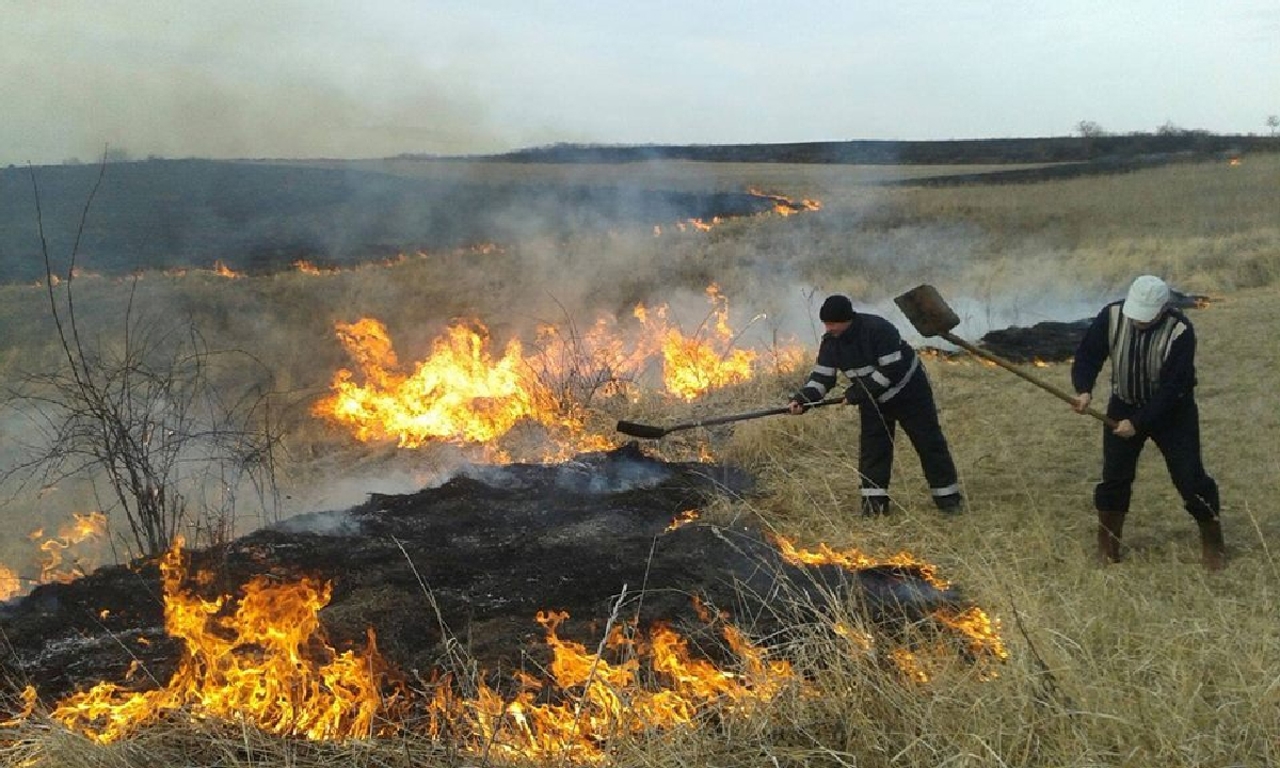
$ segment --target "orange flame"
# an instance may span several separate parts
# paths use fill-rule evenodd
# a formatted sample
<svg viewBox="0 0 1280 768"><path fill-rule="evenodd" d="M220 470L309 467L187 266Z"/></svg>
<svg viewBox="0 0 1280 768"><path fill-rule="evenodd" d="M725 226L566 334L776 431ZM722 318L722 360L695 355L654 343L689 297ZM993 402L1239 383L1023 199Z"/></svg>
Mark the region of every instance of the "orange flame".
<svg viewBox="0 0 1280 768"><path fill-rule="evenodd" d="M934 616L943 623L961 632L968 640L970 651L975 654L985 653L1002 660L1008 658L1008 651L999 634L999 622L993 621L981 608L973 607L957 614L939 613Z"/></svg>
<svg viewBox="0 0 1280 768"><path fill-rule="evenodd" d="M317 276L329 274L336 274L337 270L321 268L306 260L298 260L293 263L294 268L300 273L310 275Z"/></svg>
<svg viewBox="0 0 1280 768"><path fill-rule="evenodd" d="M801 213L821 210L822 206L820 201L809 199L795 200L779 194L767 193L755 188L749 188L747 194L770 201L773 205L769 210L751 215L762 216L773 214L786 217ZM681 233L689 231L706 232L728 220L742 218L741 216L714 216L710 219L698 218L691 218L674 221L674 228ZM663 235L662 226L654 224L652 233L656 237Z"/></svg>
<svg viewBox="0 0 1280 768"><path fill-rule="evenodd" d="M447 739L469 751L509 758L562 759L579 763L599 763L608 759L610 739L689 726L708 713L749 714L767 706L785 691L803 683L789 662L773 658L727 621L720 626L731 664L725 668L692 654L687 640L662 623L643 633L630 624L610 625L597 653L557 634L568 613L550 611L537 614L552 656L545 678L515 672L516 692L507 695L479 679L471 696L462 696L448 674L438 680L428 699L414 702L377 651L371 630L365 652L337 652L324 638L318 614L329 602L331 586L309 579L279 585L262 576L250 581L237 601L226 595L211 600L183 591L184 583L203 580L203 574L190 574L180 541L161 558L166 631L184 644L175 674L164 688L138 692L107 681L59 702L50 717L102 744L114 742L153 722L173 717L244 722L271 733L324 741L374 736L375 718L400 718L400 729L421 704L427 712L419 727L431 738ZM1006 656L994 626L981 610L973 608L942 618L949 626L966 631L970 652ZM928 664L917 649L894 648L887 655L909 679L928 682ZM799 562L872 563L858 552L801 551L788 544L787 555ZM836 631L865 652L875 644L870 636L838 625ZM35 690L28 686L19 720L35 711ZM704 606L694 604L704 621L712 621ZM906 562L905 552L891 559Z"/></svg>
<svg viewBox="0 0 1280 768"><path fill-rule="evenodd" d="M785 560L797 564L817 565L822 564L836 565L855 571L877 566L911 567L928 583L941 590L949 588L950 584L938 576L936 566L924 562L904 551L886 558L874 558L855 550L838 552L821 543L816 551L800 549L784 537L774 536L776 543ZM945 607L935 610L930 616L939 623L956 632L964 639L967 649L973 656L1003 661L1008 658L1008 651L999 633L999 622L991 619L981 608L974 606L962 611ZM921 655L904 649L895 649L889 656L908 679L927 682L930 676ZM939 649L936 655L946 657L950 655L946 649Z"/></svg>
<svg viewBox="0 0 1280 768"><path fill-rule="evenodd" d="M244 275L229 268L220 260L216 260L212 272L218 276L233 279L237 279L243 277Z"/></svg>
<svg viewBox="0 0 1280 768"><path fill-rule="evenodd" d="M75 580L97 566L101 554L94 545L100 545L106 534L108 517L101 512L96 511L87 514L73 513L73 522L62 525L56 536L46 538L44 528L36 528L27 537L40 551L40 575L38 579L24 578L8 566L0 565L0 600L6 600L24 594L29 586L41 583L67 583Z"/></svg>
<svg viewBox="0 0 1280 768"><path fill-rule="evenodd" d="M694 509L689 509L682 512L664 529L664 533L674 531L697 520L700 516L699 510Z"/></svg>
<svg viewBox="0 0 1280 768"><path fill-rule="evenodd" d="M756 351L734 347L739 333L729 325L728 300L713 283L704 291L713 308L707 319L694 335L688 336L678 328L667 324L665 305L651 313L641 305L636 308L635 316L654 338L660 338L663 361L663 382L667 392L687 400L692 400L710 390L748 381L755 375Z"/></svg>
<svg viewBox="0 0 1280 768"><path fill-rule="evenodd" d="M63 553L82 543L101 538L106 534L107 516L98 510L84 515L73 513L74 521L60 528L56 537L50 538L39 544L39 549L44 553L40 579L42 583L71 582L86 572L78 557L73 561L69 570L63 568ZM43 529L38 529L29 536L34 542L43 537Z"/></svg>
<svg viewBox="0 0 1280 768"><path fill-rule="evenodd" d="M370 630L366 653L337 652L324 641L317 612L329 602L331 586L305 579L293 584L275 585L265 576L253 580L228 616L231 600L227 595L210 601L182 591L186 570L180 538L159 563L164 584L166 632L183 641L183 653L174 676L164 688L135 693L108 681L61 701L50 716L102 744L115 741L143 725L182 711L193 718L213 717L231 722L246 721L271 733L321 739L364 737L371 733L374 715L382 705L378 680L381 662Z"/></svg>
<svg viewBox="0 0 1280 768"><path fill-rule="evenodd" d="M739 671L727 671L690 654L688 641L663 624L652 629L647 639L632 629L614 626L604 644L614 662L556 634L558 626L569 617L565 612L540 612L536 618L545 628L547 645L553 650L547 682L519 674L520 692L506 699L482 682L475 699L459 700L447 685L440 685L431 704L433 735L440 735L446 727L474 749L488 748L507 758L563 758L578 762L598 763L606 759L608 739L623 735L670 729L694 723L700 714L711 710L744 713L765 705L797 680L789 662L772 660L729 624L722 633L729 648L739 659ZM646 672L656 680L654 685L641 684ZM556 703L544 703L550 686Z"/></svg>
<svg viewBox="0 0 1280 768"><path fill-rule="evenodd" d="M954 353L930 346L924 346L916 349L917 354L922 360L937 361L941 361L950 364L957 364L962 362L962 358Z"/></svg>
<svg viewBox="0 0 1280 768"><path fill-rule="evenodd" d="M180 541L161 559L167 633L183 641L183 653L172 679L163 688L139 692L106 681L58 703L50 717L100 743L111 743L165 717L210 718L247 723L272 733L325 741L373 736L375 716L403 716L411 706L406 689L383 682L397 677L379 656L370 630L366 652L336 652L324 639L317 613L330 600L330 585L304 579L292 584L272 584L265 576L252 580L237 601L225 595L210 601L182 591L189 576ZM727 648L739 661L731 672L692 655L687 641L666 626L658 625L647 636L623 625L611 627L599 654L558 636L557 629L569 616L563 612L542 612L535 618L544 627L552 658L546 681L518 672L516 695L505 695L480 681L472 698L461 697L446 675L426 703L425 731L432 737L448 737L475 751L492 750L509 757L563 757L580 762L603 761L608 738L682 726L710 710L745 713L767 703L797 680L789 662L771 659L730 624L722 629ZM35 705L35 690L28 686L23 696L29 716Z"/></svg>
<svg viewBox="0 0 1280 768"><path fill-rule="evenodd" d="M22 706L18 712L14 713L14 716L8 720L0 721L0 727L16 727L34 714L39 701L37 692L35 688L29 685L20 692L19 697L22 702Z"/></svg>
<svg viewBox="0 0 1280 768"><path fill-rule="evenodd" d="M22 581L18 574L3 564L0 564L0 602L8 600L19 595L23 592L23 586Z"/></svg>
<svg viewBox="0 0 1280 768"><path fill-rule="evenodd" d="M819 544L817 551L797 548L793 541L779 535L773 535L773 539L785 560L797 565L836 565L849 570L860 570L878 566L888 566L914 569L930 584L940 590L947 590L951 584L938 576L936 566L921 560L904 551L887 557L872 557L854 549L837 552L824 543Z"/></svg>
<svg viewBox="0 0 1280 768"><path fill-rule="evenodd" d="M747 193L771 200L774 204L772 212L785 217L803 212L820 211L822 206L818 200L803 199L798 202L782 195L767 193L755 188L750 188Z"/></svg>
<svg viewBox="0 0 1280 768"><path fill-rule="evenodd" d="M431 356L416 364L412 373L403 373L385 327L378 321L366 318L351 324L339 323L336 330L347 352L354 358L364 383L358 384L351 370L339 369L332 383L333 394L314 404L313 413L350 427L360 441L396 440L401 447L418 447L432 440L481 445L502 437L524 419L534 421L559 434L560 444L574 450L598 450L602 445L582 435L583 427L576 413L563 411L551 392L529 372L519 341L512 341L499 357L490 352L487 329L478 324L473 328L461 324L450 327L434 342Z"/></svg>
<svg viewBox="0 0 1280 768"><path fill-rule="evenodd" d="M355 363L355 370L339 369L331 384L332 393L314 405L313 414L350 428L359 441L396 440L401 447L419 447L433 440L484 445L492 460L504 458L492 444L524 420L542 425L555 443L542 458L563 458L576 452L609 448L608 439L586 435L584 405L594 393L615 394L639 380L653 359L661 358L663 386L668 393L690 401L707 391L751 380L757 373L759 352L735 347L741 333L730 326L727 300L713 284L705 290L713 310L692 336L667 320L668 306L634 308L640 328L623 330L614 318L602 317L585 332L546 325L538 327L533 351L527 354L519 340L512 340L500 355L490 350L488 331L480 322L453 326L434 342L431 354L408 372L400 365L385 326L371 318L336 325L338 337ZM799 344L781 344L771 351L774 366L792 366L804 356Z"/></svg>

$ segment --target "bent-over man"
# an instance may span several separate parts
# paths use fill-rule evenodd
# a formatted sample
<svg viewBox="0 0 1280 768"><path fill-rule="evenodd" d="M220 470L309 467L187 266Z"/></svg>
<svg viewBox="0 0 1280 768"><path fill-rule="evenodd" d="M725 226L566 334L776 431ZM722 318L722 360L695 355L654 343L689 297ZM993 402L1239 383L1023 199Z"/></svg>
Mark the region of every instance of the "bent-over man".
<svg viewBox="0 0 1280 768"><path fill-rule="evenodd" d="M826 331L820 343L816 362L804 386L790 399L790 413L801 414L835 387L839 371L851 381L844 394L847 404L859 406L860 422L859 470L861 477L861 511L866 516L886 515L890 510L889 488L894 457L894 437L900 423L918 455L936 506L945 513L960 513L964 508L956 468L940 424L930 383L914 349L903 340L894 325L878 315L855 312L849 297L834 294L825 300L818 315Z"/></svg>
<svg viewBox="0 0 1280 768"><path fill-rule="evenodd" d="M1196 337L1191 323L1182 313L1169 306L1171 292L1163 280L1150 274L1135 278L1124 300L1107 304L1095 318L1078 347L1071 372L1077 413L1087 409L1095 382L1106 358L1111 359L1111 394L1105 413L1118 424L1103 431L1102 481L1095 486L1094 503L1098 515L1097 556L1101 563L1120 561L1121 538L1139 458L1148 437L1157 445L1187 512L1196 520L1200 533L1202 563L1206 569L1219 570L1225 566L1225 550L1220 519L1219 487L1207 473L1202 462L1198 407L1194 396Z"/></svg>

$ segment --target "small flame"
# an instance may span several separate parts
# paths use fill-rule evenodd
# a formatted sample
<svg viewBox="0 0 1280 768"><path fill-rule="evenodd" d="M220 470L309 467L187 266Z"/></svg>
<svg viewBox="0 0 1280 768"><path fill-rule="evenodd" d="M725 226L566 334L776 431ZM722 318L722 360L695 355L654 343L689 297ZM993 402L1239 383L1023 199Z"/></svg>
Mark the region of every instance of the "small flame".
<svg viewBox="0 0 1280 768"><path fill-rule="evenodd" d="M773 538L785 560L798 565L834 565L855 571L881 566L910 568L918 572L923 579L939 590L950 589L950 583L938 576L936 566L923 561L904 551L888 557L872 557L854 549L838 552L824 543L819 544L817 551L797 548L792 540L774 534Z"/></svg>
<svg viewBox="0 0 1280 768"><path fill-rule="evenodd" d="M73 521L61 527L56 536L45 539L42 527L34 530L29 536L43 554L39 582L44 583L66 583L77 579L96 565L96 557L88 557L86 553L78 555L75 550L81 545L98 542L106 536L107 516L98 510L87 514L73 513Z"/></svg>
<svg viewBox="0 0 1280 768"><path fill-rule="evenodd" d="M768 193L752 188L747 190L747 194L768 200L772 204L771 208L764 212L753 214L757 216L772 214L787 217L801 213L821 210L822 206L820 201L809 199L795 200L779 194ZM674 228L680 232L706 232L731 219L742 218L738 216L714 216L710 219L700 218L691 218L674 221ZM663 230L660 225L653 225L653 236L662 236Z"/></svg>
<svg viewBox="0 0 1280 768"><path fill-rule="evenodd" d="M897 669L908 679L917 683L927 683L931 679L926 667L916 653L906 648L900 647L892 650L889 655Z"/></svg>
<svg viewBox="0 0 1280 768"><path fill-rule="evenodd" d="M700 515L699 511L695 509L689 509L682 512L665 528L664 533L676 530L697 520Z"/></svg>
<svg viewBox="0 0 1280 768"><path fill-rule="evenodd" d="M37 690L32 686L28 685L21 691L20 696L22 703L22 707L19 712L15 713L14 717L8 720L0 721L0 727L16 727L33 715L39 702Z"/></svg>
<svg viewBox="0 0 1280 768"><path fill-rule="evenodd" d="M1000 660L1007 659L1009 654L999 634L999 623L992 620L981 608L973 607L954 615L941 612L935 616L943 623L959 631L968 638L970 651L975 654L987 653Z"/></svg>
<svg viewBox="0 0 1280 768"><path fill-rule="evenodd" d="M804 212L809 212L821 210L822 206L818 200L803 199L798 202L782 195L764 192L755 188L747 190L749 194L767 199L773 202L772 212L785 217Z"/></svg>
<svg viewBox="0 0 1280 768"><path fill-rule="evenodd" d="M293 263L294 268L300 273L308 275L318 276L336 273L337 270L325 269L318 267L308 260L298 260Z"/></svg>
<svg viewBox="0 0 1280 768"><path fill-rule="evenodd" d="M244 275L231 269L220 260L216 260L212 272L218 276L231 279L237 279L243 277Z"/></svg>
<svg viewBox="0 0 1280 768"><path fill-rule="evenodd" d="M19 595L23 592L23 586L22 581L18 574L3 564L0 564L0 602L8 600Z"/></svg>
<svg viewBox="0 0 1280 768"><path fill-rule="evenodd" d="M936 567L904 552L885 558L874 558L855 550L838 552L821 543L816 551L795 548L794 543L781 536L774 536L775 540L784 558L791 563L813 565L836 565L855 571L878 566L909 567L928 583L940 590L949 589L949 583L938 576ZM1008 657L1008 651L999 633L999 622L991 619L981 608L974 606L961 611L946 607L933 611L930 617L940 624L958 633L965 641L968 651L975 657L1005 661ZM889 656L904 675L919 682L927 682L930 678L927 665L919 653L900 648L893 651ZM944 648L938 648L936 656L946 658L950 652Z"/></svg>
<svg viewBox="0 0 1280 768"><path fill-rule="evenodd" d="M954 353L934 347L926 346L916 350L918 356L923 360L944 362L950 364L958 364L962 362L962 358Z"/></svg>

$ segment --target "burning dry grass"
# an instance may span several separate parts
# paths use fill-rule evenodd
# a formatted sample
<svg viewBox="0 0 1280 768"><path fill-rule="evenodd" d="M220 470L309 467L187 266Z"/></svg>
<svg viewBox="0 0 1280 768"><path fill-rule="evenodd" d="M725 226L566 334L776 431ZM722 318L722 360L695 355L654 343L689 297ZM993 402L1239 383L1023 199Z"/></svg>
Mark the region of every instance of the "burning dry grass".
<svg viewBox="0 0 1280 768"><path fill-rule="evenodd" d="M1097 426L1033 387L988 367L927 361L971 509L965 518L941 520L931 508L914 454L904 446L894 471L897 515L871 521L858 517L854 415L840 408L671 435L651 447L675 458L715 453L751 467L768 492L752 500L726 499L703 513L716 519L750 515L807 546L823 543L885 555L906 548L937 564L1002 622L1010 658L995 677L978 677L952 656L931 661L929 683L915 682L895 665L877 663L850 637L819 627L799 627L787 655L809 677L810 693L796 687L749 716L709 709L690 727L662 734L632 733L611 741L604 763L621 766L725 765L925 766L1266 765L1280 764L1280 566L1274 546L1280 539L1280 414L1272 384L1279 361L1280 301L1272 294L1280 268L1280 233L1275 226L1277 157L1248 157L1240 167L1206 163L1041 185L881 191L776 177L767 186L787 194L824 198L821 213L772 221L731 222L710 232L634 241L529 244L515 252L452 254L338 275L289 274L243 280L147 278L148 302L191 310L209 332L276 362L281 388L297 393L292 449L298 478L343 456L372 456L306 418L305 406L327 393L330 375L348 362L332 336L334 324L370 315L386 322L401 354L416 360L454 316L484 317L497 337L509 336L532 319L561 319L584 298L615 313L682 288L695 296L714 280L734 300L758 308L770 285L811 285L876 301L923 280L995 302L1026 294L1029 307L1068 293L1115 296L1136 272L1163 271L1182 289L1224 297L1192 315L1199 334L1200 396L1206 464L1222 485L1230 565L1223 574L1205 574L1197 564L1195 534L1153 449L1141 461L1124 563L1101 570L1090 563L1093 522L1090 494L1100 464ZM178 717L112 745L97 745L38 715L5 732L0 762L26 766L220 766L471 765L500 758L406 733L365 741L321 743L267 736L254 727ZM598 430L621 418L663 424L781 402L803 374L774 370L692 402L655 395L596 401ZM18 340L43 338L38 291L5 287L6 366L39 360L43 351ZM85 280L85 307L105 323L119 308L110 283ZM558 265L564 277L548 292L512 277ZM1035 373L1065 383L1067 366L1056 363Z"/></svg>

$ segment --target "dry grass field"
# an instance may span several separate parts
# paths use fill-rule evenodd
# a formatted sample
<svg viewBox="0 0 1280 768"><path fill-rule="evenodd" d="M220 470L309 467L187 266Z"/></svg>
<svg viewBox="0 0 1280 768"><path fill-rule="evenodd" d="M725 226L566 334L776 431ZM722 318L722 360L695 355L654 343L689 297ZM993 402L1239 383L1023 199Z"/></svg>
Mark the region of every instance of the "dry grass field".
<svg viewBox="0 0 1280 768"><path fill-rule="evenodd" d="M422 359L445 328L461 317L482 321L496 350L513 338L532 345L538 324L586 330L600 317L628 319L635 304L666 305L687 334L707 320L705 288L717 284L744 346L798 342L806 357L687 402L642 386L577 402L585 431L617 444L616 419L662 424L781 405L803 378L816 343L813 315L824 294L840 291L910 330L890 300L918 283L932 283L961 310L963 336L1006 325L1085 317L1146 271L1164 276L1178 290L1212 296L1209 306L1189 311L1199 339L1198 388L1206 466L1221 484L1229 565L1219 574L1201 570L1195 524L1180 504L1154 446L1142 458L1122 564L1094 565L1091 490L1100 473L1100 426L1048 394L999 369L963 358L926 360L970 507L965 516L944 520L932 509L914 452L902 445L894 471L895 515L880 520L859 517L856 414L840 408L682 432L644 446L669 460L710 457L743 465L761 479L757 497L723 500L705 514L715 519L753 519L810 547L821 543L883 557L904 550L930 562L997 620L1010 656L994 677L940 659L922 683L866 661L866 653L818 631L795 642L796 662L810 678L760 711L705 713L686 729L620 737L603 760L615 766L1280 766L1280 414L1275 378L1280 362L1280 155L1248 155L1239 163L1184 163L1132 173L1033 184L942 187L876 187L867 172L845 167L652 165L637 170L644 183L691 190L759 187L770 194L821 201L821 210L724 221L706 231L621 232L410 256L394 263L319 275L296 271L256 277L145 274L133 285L132 310L162 323L189 318L214 348L242 350L265 364L285 435L274 508L240 510L238 525L252 527L295 513L356 503L367 493L407 491L436 480L467 457L454 446L363 443L310 411L350 359L334 335L335 324L376 317L384 324L402 362ZM263 735L249 723L167 722L111 745L96 744L35 713L0 730L0 762L16 766L473 766L496 760L412 734L329 743ZM0 373L8 384L59 359L43 287L0 286ZM73 281L80 323L109 341L126 313L130 282L87 277ZM39 495L29 486L7 492L8 531L27 532L84 501L71 484ZM19 562L31 543L11 532L0 547L0 563ZM21 422L6 418L4 459L15 462ZM1069 364L1056 362L1034 373L1069 388Z"/></svg>

